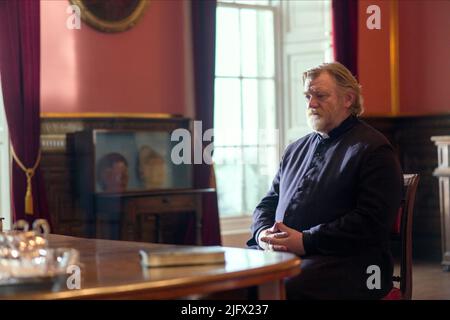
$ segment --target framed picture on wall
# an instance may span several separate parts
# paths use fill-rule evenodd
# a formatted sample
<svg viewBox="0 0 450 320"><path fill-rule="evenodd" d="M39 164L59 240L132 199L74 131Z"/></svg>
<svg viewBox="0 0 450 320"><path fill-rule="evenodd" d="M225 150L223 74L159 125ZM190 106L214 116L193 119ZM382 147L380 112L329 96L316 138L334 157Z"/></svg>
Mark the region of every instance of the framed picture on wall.
<svg viewBox="0 0 450 320"><path fill-rule="evenodd" d="M171 141L170 132L160 131L92 130L75 136L75 144L87 148L84 153L78 148L78 153L92 169L83 175L92 176L93 189L96 193L103 192L121 192L151 190L159 189L192 188L192 169L190 165L181 164L176 166L171 159L171 151L176 142Z"/></svg>
<svg viewBox="0 0 450 320"><path fill-rule="evenodd" d="M147 6L150 0L115 0L111 1L99 0L70 0L71 3L79 8L82 20L95 29L105 32L117 32L124 31L134 26L144 13Z"/></svg>

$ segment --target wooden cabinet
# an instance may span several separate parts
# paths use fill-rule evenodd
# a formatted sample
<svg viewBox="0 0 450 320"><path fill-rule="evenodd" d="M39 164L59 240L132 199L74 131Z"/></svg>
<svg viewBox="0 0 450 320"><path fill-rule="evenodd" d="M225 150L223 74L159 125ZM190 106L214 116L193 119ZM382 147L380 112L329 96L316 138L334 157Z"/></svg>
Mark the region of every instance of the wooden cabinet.
<svg viewBox="0 0 450 320"><path fill-rule="evenodd" d="M141 241L157 243L188 244L201 244L202 216L202 205L203 195L208 192L214 192L214 189L180 189L176 190L160 190L140 192L131 192L119 194L110 194L104 193L95 195L95 217L96 223L94 233L95 238L116 239L134 241Z"/></svg>
<svg viewBox="0 0 450 320"><path fill-rule="evenodd" d="M99 187L96 177L97 163L106 152L118 152L127 155L125 148L119 150L108 148L118 145L104 140L121 134L121 140L134 137L138 146L144 142L156 142L155 151L163 150L163 138L168 137L176 129L190 130L191 120L186 118L173 116L144 117L101 117L56 115L42 118L41 127L42 160L41 166L45 181L53 233L73 236L131 240L166 243L201 243L202 196L214 190L192 190L192 167L167 167L169 176L168 183L162 183L161 176L150 176L150 187L137 179L136 157L128 159L130 177L128 188L122 192L106 192ZM175 143L165 140L169 149ZM167 160L168 153L160 154ZM161 165L161 161L154 161L153 164ZM99 146L101 139L107 142Z"/></svg>
<svg viewBox="0 0 450 320"><path fill-rule="evenodd" d="M80 201L87 214L86 223L89 235L96 238L178 244L201 244L201 194L206 190L193 190L193 168L191 164L175 164L172 158L172 150L178 142L171 139L172 130L157 129L142 130L118 129L111 130L99 129L90 129L73 133L73 141L77 170L77 178Z"/></svg>

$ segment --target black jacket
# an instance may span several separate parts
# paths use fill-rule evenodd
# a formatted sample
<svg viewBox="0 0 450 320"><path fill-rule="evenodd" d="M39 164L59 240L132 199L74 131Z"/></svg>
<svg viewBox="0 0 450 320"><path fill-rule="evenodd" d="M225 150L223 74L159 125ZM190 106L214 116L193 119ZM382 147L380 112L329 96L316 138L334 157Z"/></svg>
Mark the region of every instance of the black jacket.
<svg viewBox="0 0 450 320"><path fill-rule="evenodd" d="M314 255L343 256L363 256L368 255L367 259L358 258L360 273L369 262L380 266L387 291L391 287L392 265L389 252L389 233L401 201L403 181L400 165L392 147L388 141L382 134L354 116L350 116L324 138L317 133L312 133L289 145L284 154L277 174L270 190L255 209L252 227L253 237L248 242L248 246L255 246L258 231L273 225L274 221L282 221L289 227L302 231L306 257ZM374 260L375 255L382 257Z"/></svg>

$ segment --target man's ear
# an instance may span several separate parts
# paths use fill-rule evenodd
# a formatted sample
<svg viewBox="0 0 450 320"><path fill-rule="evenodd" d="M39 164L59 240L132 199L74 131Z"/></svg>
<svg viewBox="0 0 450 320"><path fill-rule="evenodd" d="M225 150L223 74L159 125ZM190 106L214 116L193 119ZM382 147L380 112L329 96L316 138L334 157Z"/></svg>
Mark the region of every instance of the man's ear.
<svg viewBox="0 0 450 320"><path fill-rule="evenodd" d="M351 107L353 104L355 100L355 96L354 93L350 92L345 92L343 96L344 101L344 105L347 109Z"/></svg>

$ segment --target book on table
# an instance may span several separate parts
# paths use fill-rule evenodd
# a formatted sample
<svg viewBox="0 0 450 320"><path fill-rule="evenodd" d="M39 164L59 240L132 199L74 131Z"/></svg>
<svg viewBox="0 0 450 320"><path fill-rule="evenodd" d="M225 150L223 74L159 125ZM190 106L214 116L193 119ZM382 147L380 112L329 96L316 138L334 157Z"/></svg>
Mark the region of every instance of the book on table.
<svg viewBox="0 0 450 320"><path fill-rule="evenodd" d="M170 247L150 249L143 249L139 251L141 259L141 265L145 267L181 266L191 265L214 264L225 264L225 252L223 248L219 246L191 246L187 247L177 246L170 246Z"/></svg>

